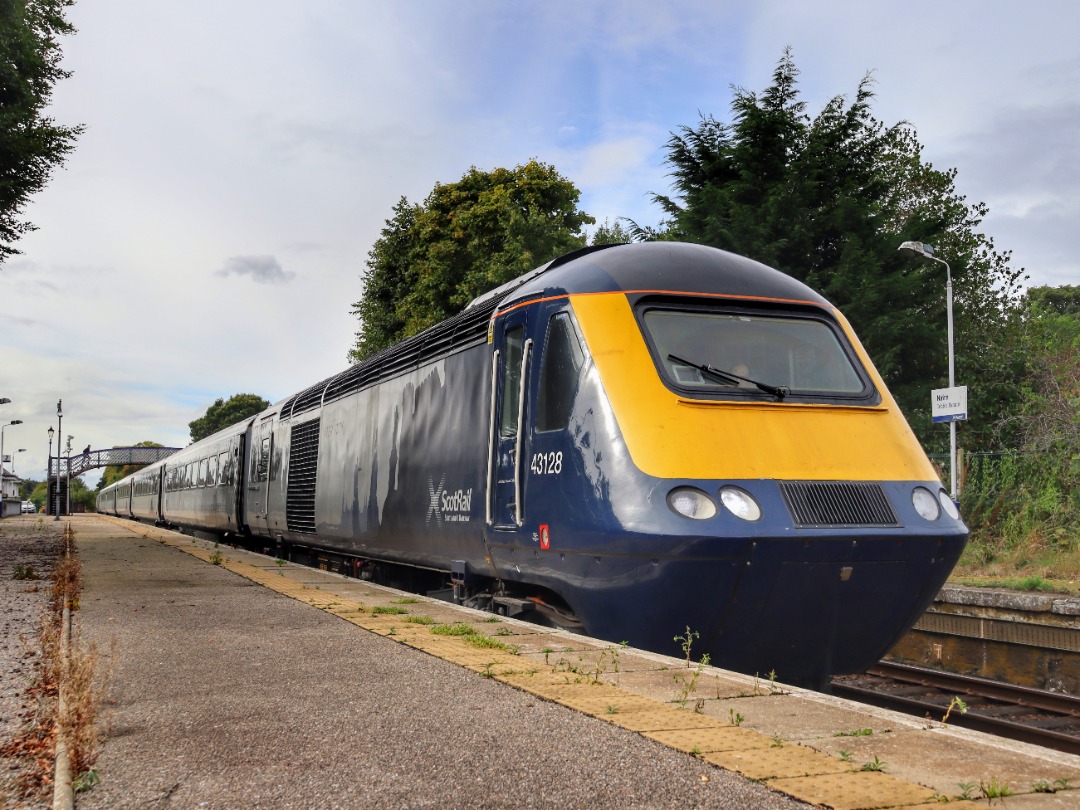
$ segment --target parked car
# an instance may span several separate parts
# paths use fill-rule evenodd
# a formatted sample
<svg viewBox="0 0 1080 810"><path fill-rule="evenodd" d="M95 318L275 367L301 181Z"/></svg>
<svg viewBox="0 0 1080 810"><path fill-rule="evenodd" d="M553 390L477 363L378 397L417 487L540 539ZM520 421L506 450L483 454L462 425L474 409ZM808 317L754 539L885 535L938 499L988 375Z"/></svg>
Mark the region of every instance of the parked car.
<svg viewBox="0 0 1080 810"><path fill-rule="evenodd" d="M21 510L23 514L33 514L37 512L37 509L34 504L30 501L23 501Z"/></svg>

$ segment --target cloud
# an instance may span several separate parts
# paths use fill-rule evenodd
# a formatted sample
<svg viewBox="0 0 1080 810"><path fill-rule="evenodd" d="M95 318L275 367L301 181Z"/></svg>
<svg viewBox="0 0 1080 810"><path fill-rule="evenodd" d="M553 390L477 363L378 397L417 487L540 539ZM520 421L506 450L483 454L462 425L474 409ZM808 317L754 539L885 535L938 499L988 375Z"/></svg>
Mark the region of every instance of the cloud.
<svg viewBox="0 0 1080 810"><path fill-rule="evenodd" d="M292 272L284 271L276 257L269 255L258 255L254 256L238 256L230 257L223 268L217 271L214 275L225 276L233 275L244 276L249 276L258 283L265 284L271 284L286 283L292 281L297 275Z"/></svg>

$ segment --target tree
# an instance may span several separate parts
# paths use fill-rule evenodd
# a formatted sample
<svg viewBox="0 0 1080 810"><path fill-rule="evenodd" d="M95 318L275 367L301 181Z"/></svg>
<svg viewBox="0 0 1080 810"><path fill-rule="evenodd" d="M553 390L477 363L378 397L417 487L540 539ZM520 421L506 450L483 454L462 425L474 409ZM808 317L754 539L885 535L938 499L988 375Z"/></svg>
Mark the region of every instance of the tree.
<svg viewBox="0 0 1080 810"><path fill-rule="evenodd" d="M256 395L242 393L233 395L227 401L219 398L208 408L204 416L189 423L190 434L194 443L216 432L257 414L271 405L268 401Z"/></svg>
<svg viewBox="0 0 1080 810"><path fill-rule="evenodd" d="M352 313L362 320L349 358L359 361L401 339L418 333L460 310L475 297L555 257L585 245L583 226L596 221L576 207L581 192L551 166L534 160L513 169L497 168L487 173L473 167L455 184L437 184L422 205L411 205L402 197L368 256L363 298L353 306Z"/></svg>
<svg viewBox="0 0 1080 810"><path fill-rule="evenodd" d="M606 220L599 225L593 233L590 244L595 245L625 244L634 241L634 235L630 229L624 226L620 220L616 220L613 224Z"/></svg>
<svg viewBox="0 0 1080 810"><path fill-rule="evenodd" d="M703 115L696 127L682 126L666 145L674 195L653 195L666 217L657 231L630 224L636 238L677 238L711 245L760 260L814 287L845 312L923 442L935 447L943 443L943 432L930 429L929 390L947 384L947 353L944 274L940 265L916 264L896 253L900 243L909 239L932 243L951 266L955 290L957 380L981 380L969 390L971 409L980 419L965 425L968 447L992 442L995 424L1020 373L1015 348L993 339L1017 313L1021 272L1009 268L1009 255L996 252L991 240L976 230L987 210L983 204L968 204L954 189L955 170L940 171L922 160L922 149L912 128L903 122L887 127L872 116L873 80L868 74L859 84L853 100L834 96L814 118L809 116L797 90L798 71L790 50L784 52L769 87L760 94L734 88L730 124Z"/></svg>
<svg viewBox="0 0 1080 810"><path fill-rule="evenodd" d="M82 126L62 126L42 113L50 102L53 85L71 74L60 67L62 56L58 37L75 32L63 13L73 0L8 0L0 4L0 262L19 252L13 245L22 235L35 228L31 223L20 219L20 214L31 196L44 187L54 169L60 166L83 130Z"/></svg>

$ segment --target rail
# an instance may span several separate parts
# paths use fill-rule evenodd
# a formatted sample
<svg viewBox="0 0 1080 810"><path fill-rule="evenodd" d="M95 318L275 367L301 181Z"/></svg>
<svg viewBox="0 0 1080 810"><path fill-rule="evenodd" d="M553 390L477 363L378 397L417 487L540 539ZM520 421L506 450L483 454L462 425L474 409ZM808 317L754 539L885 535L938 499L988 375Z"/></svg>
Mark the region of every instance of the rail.
<svg viewBox="0 0 1080 810"><path fill-rule="evenodd" d="M949 723L1074 754L1080 754L1080 698L1071 695L1032 689L979 678L882 661L862 675L836 677L832 682L832 691L836 695L938 720L947 714ZM964 710L949 709L955 698L965 701Z"/></svg>

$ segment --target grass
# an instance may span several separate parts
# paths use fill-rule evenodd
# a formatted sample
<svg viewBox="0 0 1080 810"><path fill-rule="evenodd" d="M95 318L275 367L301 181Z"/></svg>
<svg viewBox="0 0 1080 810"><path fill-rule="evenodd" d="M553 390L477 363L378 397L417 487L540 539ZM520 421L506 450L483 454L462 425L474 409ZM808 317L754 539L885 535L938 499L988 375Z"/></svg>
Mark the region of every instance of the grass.
<svg viewBox="0 0 1080 810"><path fill-rule="evenodd" d="M431 632L437 635L454 636L462 638L466 643L481 649L497 649L513 655L519 654L521 648L506 643L480 633L477 629L463 622L457 622L452 624L435 624L430 627Z"/></svg>
<svg viewBox="0 0 1080 810"><path fill-rule="evenodd" d="M976 540L970 542L949 579L952 584L974 587L990 587L1021 591L1055 593L1080 597L1080 549L1074 550L1060 545L1056 546L1033 536L1024 542L1008 547L996 546L992 548Z"/></svg>
<svg viewBox="0 0 1080 810"><path fill-rule="evenodd" d="M374 606L371 610L372 615L403 615L408 613L408 611L402 607L392 606Z"/></svg>

